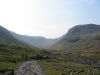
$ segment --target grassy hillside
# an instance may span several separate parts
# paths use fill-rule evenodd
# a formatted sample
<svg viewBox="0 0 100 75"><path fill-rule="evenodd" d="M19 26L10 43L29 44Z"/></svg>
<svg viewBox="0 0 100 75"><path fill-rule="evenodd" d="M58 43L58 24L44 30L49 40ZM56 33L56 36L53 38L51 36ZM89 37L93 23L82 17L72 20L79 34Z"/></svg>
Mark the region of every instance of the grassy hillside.
<svg viewBox="0 0 100 75"><path fill-rule="evenodd" d="M98 50L99 50L100 46L99 43L100 45L100 26L98 25L91 24L87 25L82 25L76 26L70 29L67 34L62 37L64 38L62 38L55 44L50 48L55 49L70 51L74 51L87 50L85 51L90 50L95 50L93 51Z"/></svg>

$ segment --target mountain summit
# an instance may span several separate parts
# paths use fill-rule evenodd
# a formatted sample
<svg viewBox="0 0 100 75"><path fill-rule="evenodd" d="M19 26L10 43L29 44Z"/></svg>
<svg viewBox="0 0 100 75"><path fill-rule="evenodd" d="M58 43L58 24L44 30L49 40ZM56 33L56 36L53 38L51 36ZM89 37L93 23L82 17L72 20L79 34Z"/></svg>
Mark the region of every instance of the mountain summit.
<svg viewBox="0 0 100 75"><path fill-rule="evenodd" d="M91 33L100 32L100 25L92 24L86 24L84 25L78 25L72 28L68 31L68 34L76 34L74 35L79 34L86 34Z"/></svg>

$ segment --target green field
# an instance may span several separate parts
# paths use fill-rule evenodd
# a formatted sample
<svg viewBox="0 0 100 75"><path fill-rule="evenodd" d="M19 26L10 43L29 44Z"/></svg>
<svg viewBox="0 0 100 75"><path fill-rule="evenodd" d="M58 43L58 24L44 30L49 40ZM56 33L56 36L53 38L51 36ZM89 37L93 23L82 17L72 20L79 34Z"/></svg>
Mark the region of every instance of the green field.
<svg viewBox="0 0 100 75"><path fill-rule="evenodd" d="M58 60L54 61L38 61L39 65L40 64L47 75L70 75L72 73L75 75L94 75L92 74L96 75L100 75L100 70L94 66L87 65L75 63L67 61L63 61Z"/></svg>
<svg viewBox="0 0 100 75"><path fill-rule="evenodd" d="M16 69L21 62L16 63L6 62L0 62L0 68L7 68L12 69Z"/></svg>

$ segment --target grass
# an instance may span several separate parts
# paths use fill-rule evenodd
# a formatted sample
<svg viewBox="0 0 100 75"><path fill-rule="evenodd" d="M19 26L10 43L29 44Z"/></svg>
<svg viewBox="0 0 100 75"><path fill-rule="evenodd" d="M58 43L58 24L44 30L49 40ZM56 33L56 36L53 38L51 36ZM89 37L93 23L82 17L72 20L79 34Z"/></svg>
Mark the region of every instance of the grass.
<svg viewBox="0 0 100 75"><path fill-rule="evenodd" d="M81 64L75 63L67 61L59 61L61 60L53 61L46 61L40 60L42 61L38 61L38 62L46 73L48 75L64 75L62 74L67 75L69 75L69 71L72 70L77 72L81 70L83 70L85 71L77 75L86 75L88 72L88 75L89 75L88 70L96 71L95 72L95 74L100 74L100 70L96 68L92 68L94 67L92 66Z"/></svg>
<svg viewBox="0 0 100 75"><path fill-rule="evenodd" d="M20 55L8 54L0 54L0 60L3 61L12 60L10 59L15 60L21 60L21 56Z"/></svg>
<svg viewBox="0 0 100 75"><path fill-rule="evenodd" d="M0 73L0 75L5 75L2 73Z"/></svg>
<svg viewBox="0 0 100 75"><path fill-rule="evenodd" d="M15 63L7 62L1 62L0 60L0 69L11 69L16 70L22 62ZM0 75L6 75L4 73L0 73Z"/></svg>
<svg viewBox="0 0 100 75"><path fill-rule="evenodd" d="M19 66L18 65L22 62L17 63L5 62L0 62L0 68L6 68L13 69L17 69L15 68Z"/></svg>

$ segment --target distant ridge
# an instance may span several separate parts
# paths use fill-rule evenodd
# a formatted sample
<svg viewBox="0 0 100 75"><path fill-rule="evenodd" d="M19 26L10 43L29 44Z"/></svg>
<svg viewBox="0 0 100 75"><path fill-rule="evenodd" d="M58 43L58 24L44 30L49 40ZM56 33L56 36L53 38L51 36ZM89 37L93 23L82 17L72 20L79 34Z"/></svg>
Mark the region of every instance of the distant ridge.
<svg viewBox="0 0 100 75"><path fill-rule="evenodd" d="M48 39L41 36L33 36L21 35L14 32L12 32L8 30L0 25L0 43L3 44L10 44L8 45L13 44L22 45L20 44L25 45L27 45L40 48L48 48L58 40L56 39Z"/></svg>
<svg viewBox="0 0 100 75"><path fill-rule="evenodd" d="M17 39L30 45L33 46L40 48L48 48L55 43L58 39L49 39L39 36L30 36L17 34L13 32L10 33Z"/></svg>

